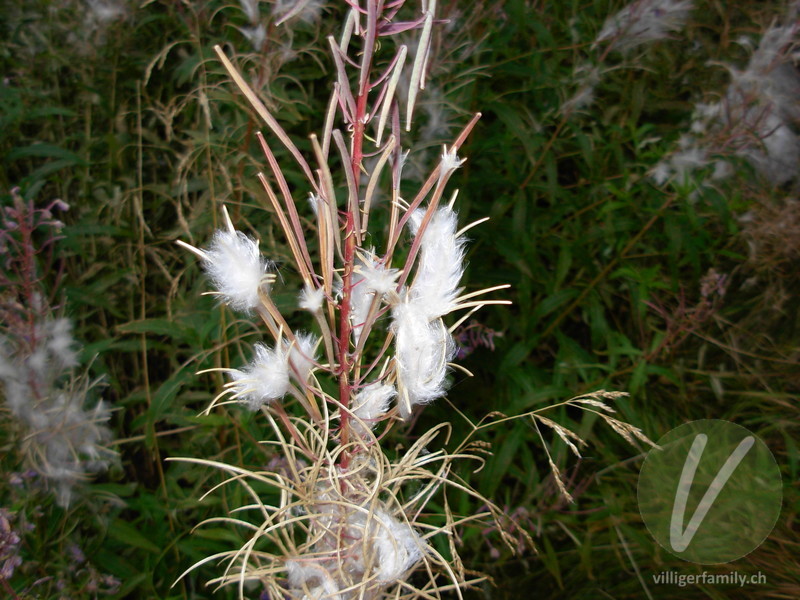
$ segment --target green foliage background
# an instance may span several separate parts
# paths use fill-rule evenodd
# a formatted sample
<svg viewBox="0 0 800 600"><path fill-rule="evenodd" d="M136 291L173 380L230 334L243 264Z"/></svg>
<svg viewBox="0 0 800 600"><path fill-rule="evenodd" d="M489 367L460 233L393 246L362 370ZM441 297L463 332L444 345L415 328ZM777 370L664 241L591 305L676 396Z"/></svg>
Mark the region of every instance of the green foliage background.
<svg viewBox="0 0 800 600"><path fill-rule="evenodd" d="M486 308L477 318L497 333L494 350L480 346L462 362L476 377L455 373L449 400L474 421L495 410L512 416L602 387L630 392L616 407L620 417L656 439L680 423L699 418L728 418L758 433L774 452L786 479L784 509L773 535L748 558L707 571L766 572L768 584L746 588L653 586L652 574L668 569L697 574L705 568L676 560L653 543L636 510L636 478L646 448L633 448L590 416L561 409L550 416L590 442L580 462L551 431L545 440L577 501L571 506L560 499L540 441L528 419L488 432L495 453L481 473L464 475L532 534L538 550L513 556L487 531L465 530L460 549L469 568L488 573L494 581L472 597L609 598L799 598L797 563L798 253L754 254L741 215L764 215L797 192L775 188L742 165L732 182L711 188L654 184L647 174L687 129L694 100L721 93L729 78L719 62L743 65L749 55L736 38L757 35L784 9L782 3L700 1L685 32L622 56L610 55L593 105L565 119L558 109L575 90L574 68L595 56L589 46L608 15L624 6L616 0L442 2L458 26L441 30L420 126L433 133L413 139L419 163L436 160L438 150L476 110L484 115L463 152L470 159L454 177L463 224L488 215L492 221L472 230L466 285L474 289L510 282L513 307ZM239 227L257 233L267 254L280 265L290 261L254 176L263 166L253 138L259 125L213 56L212 45L222 43L300 146L321 126L332 75L324 38L339 28L342 6L326 6L321 21L268 27L267 46L255 53L239 30L247 21L235 2L165 0L131 4L119 18L98 25L85 3L74 0L3 1L0 50L0 193L5 204L14 185L42 204L58 196L71 205L60 247L66 272L63 295L66 314L75 321L84 363L108 384L102 395L118 410L112 419L120 465L86 487L83 500L64 511L42 490L20 491L7 484L8 474L22 468L12 448L20 433L2 412L0 505L25 513L36 528L24 537L24 563L10 583L20 598L93 598L86 568L76 570L65 549L76 542L97 571L120 579L119 598L211 598L204 582L219 572L211 563L173 584L192 563L241 543L241 533L221 525L191 530L197 523L246 502L232 485L202 498L220 479L219 473L169 457L199 457L261 468L272 458L257 441L268 435L262 423L234 407L198 417L223 382L196 370L244 362L258 329L200 294L208 287L190 257L173 244L177 238L201 245L210 237L224 202ZM700 319L701 280L711 268L727 276L727 292ZM444 419L466 426L446 402L429 407L410 435ZM288 268L276 303L291 313L295 276ZM799 240L800 220L771 242L779 249ZM466 515L477 510L466 497L459 508Z"/></svg>

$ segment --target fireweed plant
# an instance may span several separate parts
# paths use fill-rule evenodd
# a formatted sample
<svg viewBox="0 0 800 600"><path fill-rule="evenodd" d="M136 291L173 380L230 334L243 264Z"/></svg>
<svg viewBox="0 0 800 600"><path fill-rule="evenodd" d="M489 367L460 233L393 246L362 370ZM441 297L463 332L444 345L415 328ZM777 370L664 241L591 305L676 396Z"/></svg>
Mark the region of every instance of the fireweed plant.
<svg viewBox="0 0 800 600"><path fill-rule="evenodd" d="M769 186L780 187L797 181L800 158L800 138L795 130L800 118L798 99L800 76L795 65L799 56L800 32L800 5L792 2L782 17L774 21L756 41L748 37L741 38L739 43L752 50L748 63L742 69L730 64L721 65L729 72L731 81L725 90L716 94L718 100L696 103L689 130L678 139L677 148L656 165L651 172L652 179L659 185L671 180L683 185L696 172L711 166L709 178L699 181L701 186L708 187L719 181L730 178L735 172L733 161L742 159L751 165Z"/></svg>
<svg viewBox="0 0 800 600"><path fill-rule="evenodd" d="M28 467L40 476L54 492L59 506L69 506L77 486L92 474L104 470L113 462L115 455L107 446L112 434L107 425L111 413L104 402L91 400L97 383L78 370L77 345L72 335L72 322L59 314L55 302L61 276L54 247L63 224L53 214L69 208L62 200L55 200L44 208L35 208L32 200L26 200L14 188L12 204L4 207L0 218L0 252L3 268L0 277L0 374L6 405L19 427L20 453ZM56 272L55 282L48 286L44 273Z"/></svg>
<svg viewBox="0 0 800 600"><path fill-rule="evenodd" d="M292 190L266 137L257 135L272 175L257 175L284 234L302 283L296 306L311 315L314 332L293 330L271 297L279 281L274 264L261 255L258 241L238 230L223 207L224 226L204 249L177 242L198 256L220 299L234 310L261 319L272 341L254 344L252 362L240 368L222 368L229 381L210 405L241 404L262 414L272 428L280 468L259 472L203 459L181 459L222 469L231 476L222 484L237 483L245 487L253 502L213 521L240 526L253 534L241 548L209 556L192 567L219 560L226 562L225 573L210 583L237 583L242 597L248 582L261 584L269 597L320 598L439 597L482 580L464 567L457 553L457 527L473 522L490 523L513 552L520 543L505 530L502 511L452 472L454 460L474 460L479 468L488 449L471 435L449 452L450 424L434 426L394 459L382 444L388 431L446 393L448 372L457 353L452 332L483 306L510 302L484 297L508 285L467 292L461 287L467 230L485 219L460 228L455 208L457 192L445 196L448 180L464 161L458 153L480 116L475 114L449 147L445 145L437 165L410 201L400 192L406 154L401 145L401 129L411 130L418 93L424 88L435 17L436 0L423 0L416 19L395 20L405 1L350 3L340 39L329 38L336 76L321 137L311 136L313 160L309 163L218 46L216 52L235 83L305 175L307 190ZM602 392L568 401L572 406L595 412L627 439L647 439L640 431L607 415L614 411L603 402L618 394ZM470 494L486 509L466 517L455 517L444 493L438 499L444 513L433 519L428 502L446 487ZM552 429L577 455L581 438L550 420L530 412L525 416ZM418 32L416 49L400 44L389 61L382 58L395 35ZM309 226L295 200L296 193L308 193L314 226ZM373 210L388 211L387 231L374 231ZM265 485L279 491L277 503L267 504L257 489ZM561 491L569 497L553 460L548 460ZM473 424L473 433L508 419ZM400 98L397 83L405 76L409 92ZM316 237L316 253L306 241Z"/></svg>
<svg viewBox="0 0 800 600"><path fill-rule="evenodd" d="M567 119L574 113L585 110L594 102L596 89L604 75L611 70L625 66L625 68L637 68L637 63L628 59L632 50L651 44L657 41L673 38L685 25L694 7L693 0L635 0L618 12L608 17L591 45L592 57L577 64L573 74L574 94L565 101L560 108L560 114ZM611 54L616 54L621 63L613 67L605 63Z"/></svg>

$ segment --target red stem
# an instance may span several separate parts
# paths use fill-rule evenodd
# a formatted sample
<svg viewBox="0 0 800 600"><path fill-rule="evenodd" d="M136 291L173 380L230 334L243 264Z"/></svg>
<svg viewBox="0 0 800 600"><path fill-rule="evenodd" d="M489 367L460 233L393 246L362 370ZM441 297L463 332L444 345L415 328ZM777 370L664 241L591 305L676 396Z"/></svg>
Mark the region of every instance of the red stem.
<svg viewBox="0 0 800 600"><path fill-rule="evenodd" d="M0 577L0 582L2 582L3 586L12 599L17 600L20 598L18 596L5 578Z"/></svg>
<svg viewBox="0 0 800 600"><path fill-rule="evenodd" d="M342 301L340 305L339 342L339 399L345 409L349 408L352 389L350 374L352 367L352 357L349 351L352 328L350 316L352 288L352 274L354 266L356 243L355 216L348 209L345 214L344 257L344 266L342 292ZM361 166L368 90L370 86L366 85L358 97L353 132L353 140L351 164L356 195L358 190ZM344 409L341 415L341 444L346 446L349 441L349 416ZM340 467L347 468L349 461L349 452L343 452Z"/></svg>
<svg viewBox="0 0 800 600"><path fill-rule="evenodd" d="M352 357L349 351L349 347L352 328L350 319L352 287L352 275L355 253L355 242L354 221L353 215L348 211L346 215L344 256L343 295L340 310L339 363L339 389L340 401L345 408L349 408L349 401L351 393L350 372L352 368ZM349 416L346 411L342 411L341 418L341 444L346 445L349 440ZM348 453L342 453L341 466L346 469L349 457Z"/></svg>
<svg viewBox="0 0 800 600"><path fill-rule="evenodd" d="M26 206L21 199L18 205L19 210L18 219L21 237L23 255L21 269L21 280L23 291L22 295L28 307L28 342L30 347L32 353L36 345L35 333L36 310L34 307L38 304L34 300L35 272L36 270L34 244L32 237L34 226L35 212L31 201Z"/></svg>
<svg viewBox="0 0 800 600"><path fill-rule="evenodd" d="M367 92L370 86L368 84L362 94L358 95L353 134L353 149L352 153L351 166L356 187L358 188L359 179L363 154L362 147L365 127L364 118L366 114Z"/></svg>

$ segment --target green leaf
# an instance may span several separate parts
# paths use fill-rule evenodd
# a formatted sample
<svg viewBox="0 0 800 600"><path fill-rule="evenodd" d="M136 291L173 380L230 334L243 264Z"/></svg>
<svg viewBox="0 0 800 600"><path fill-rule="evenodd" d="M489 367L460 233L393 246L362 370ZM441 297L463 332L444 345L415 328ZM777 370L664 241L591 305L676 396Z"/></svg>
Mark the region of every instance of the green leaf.
<svg viewBox="0 0 800 600"><path fill-rule="evenodd" d="M63 169L79 166L73 159L61 159L50 162L35 170L28 176L24 180L26 184L40 180L45 179L51 175Z"/></svg>
<svg viewBox="0 0 800 600"><path fill-rule="evenodd" d="M157 555L161 552L160 548L151 541L137 528L123 520L119 519L113 521L108 531L109 537L126 545L144 550Z"/></svg>
<svg viewBox="0 0 800 600"><path fill-rule="evenodd" d="M73 152L56 145L44 143L38 143L27 146L13 149L8 153L7 158L10 162L21 158L33 157L56 158L67 164L86 166L86 161L82 158Z"/></svg>
<svg viewBox="0 0 800 600"><path fill-rule="evenodd" d="M540 548L544 550L540 552L538 556L550 574L555 578L560 589L564 589L560 566L557 555L553 546L546 535L541 537Z"/></svg>
<svg viewBox="0 0 800 600"><path fill-rule="evenodd" d="M150 406L147 412L146 425L146 439L148 447L154 447L155 443L154 430L155 432L155 423L163 418L170 406L175 400L178 393L185 383L194 377L193 369L186 366L179 369L157 389L151 400Z"/></svg>
<svg viewBox="0 0 800 600"><path fill-rule="evenodd" d="M185 336L185 328L175 320L154 318L152 319L146 319L124 323L117 328L122 333L137 333L152 334L171 337L177 339L183 339Z"/></svg>
<svg viewBox="0 0 800 600"><path fill-rule="evenodd" d="M525 436L525 432L519 424L514 424L513 428L483 471L484 475L481 490L487 497L492 498L508 472L512 464L516 459L517 451Z"/></svg>
<svg viewBox="0 0 800 600"><path fill-rule="evenodd" d="M640 361L634 369L629 383L628 390L631 395L636 395L645 383L647 379L647 370L648 365L646 361Z"/></svg>
<svg viewBox="0 0 800 600"><path fill-rule="evenodd" d="M577 294L577 290L574 288L567 288L555 292L547 297L538 304L533 314L534 318L539 319L553 312L566 304L574 298Z"/></svg>

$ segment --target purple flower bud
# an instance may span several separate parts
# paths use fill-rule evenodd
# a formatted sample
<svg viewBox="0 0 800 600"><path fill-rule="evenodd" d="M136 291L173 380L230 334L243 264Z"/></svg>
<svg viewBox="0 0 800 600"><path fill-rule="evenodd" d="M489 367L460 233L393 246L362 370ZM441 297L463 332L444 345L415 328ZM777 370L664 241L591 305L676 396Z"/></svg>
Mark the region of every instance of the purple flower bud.
<svg viewBox="0 0 800 600"><path fill-rule="evenodd" d="M79 563L83 563L85 560L85 556L84 554L78 545L73 543L69 545L67 549L70 556L74 562Z"/></svg>

